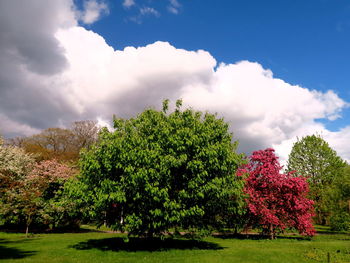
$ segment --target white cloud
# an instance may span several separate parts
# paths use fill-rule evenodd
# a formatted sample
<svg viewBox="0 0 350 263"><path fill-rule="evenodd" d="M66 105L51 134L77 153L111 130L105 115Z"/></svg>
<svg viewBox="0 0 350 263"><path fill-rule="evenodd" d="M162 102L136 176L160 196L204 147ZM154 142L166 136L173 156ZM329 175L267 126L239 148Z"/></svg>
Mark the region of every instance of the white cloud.
<svg viewBox="0 0 350 263"><path fill-rule="evenodd" d="M155 9L151 7L144 7L140 8L140 14L143 15L152 15L157 17L160 16L160 13Z"/></svg>
<svg viewBox="0 0 350 263"><path fill-rule="evenodd" d="M129 8L135 5L135 1L133 0L125 0L123 1L123 5L125 8Z"/></svg>
<svg viewBox="0 0 350 263"><path fill-rule="evenodd" d="M17 48L16 38L9 38L6 46L0 46L0 64L7 72L0 72L1 87L0 92L0 128L5 134L25 134L78 119L95 119L105 126L107 120L111 120L113 114L123 117L130 117L151 106L160 108L163 99L168 98L174 101L179 98L183 98L184 104L200 110L207 110L225 118L230 124L235 138L240 140L240 150L249 154L251 151L273 146L284 161L288 156L289 150L296 137L320 132L330 144L344 158L350 161L350 151L346 146L350 138L350 125L337 132L328 131L317 119L325 118L331 120L339 117L342 109L348 105L332 91L323 93L294 85L274 77L272 71L264 68L258 63L246 61L217 65L216 61L209 53L202 50L194 51L179 49L166 42L156 42L143 47L128 47L123 50L114 50L100 35L77 25L76 20L64 24L61 19L51 20L64 14L68 17L75 17L69 0L63 7L40 20L37 24L53 25L44 29L36 26L28 28L30 34L26 35L26 42L35 41L38 31L42 32L40 36L48 40L46 44L41 46L37 54L52 54L51 50L55 51L56 56L49 56L47 61L43 61ZM9 17L0 23L0 29L5 32L19 21L11 18L15 13L10 13ZM16 60L19 53L25 60ZM3 27L11 20L11 27ZM45 67L56 65L48 71ZM14 52L6 53L10 47ZM22 16L29 21L33 18Z"/></svg>
<svg viewBox="0 0 350 263"><path fill-rule="evenodd" d="M167 8L170 13L177 14L179 13L179 8L181 7L180 3L176 0L169 0L169 4Z"/></svg>
<svg viewBox="0 0 350 263"><path fill-rule="evenodd" d="M144 17L148 16L159 17L160 15L160 13L155 9L151 7L145 6L143 7L139 7L138 11L140 12L137 15L129 17L128 20L129 20L138 24L142 24Z"/></svg>
<svg viewBox="0 0 350 263"><path fill-rule="evenodd" d="M281 144L304 132L314 132L325 129L322 124L316 123L314 119L325 118L334 119L347 104L332 91L323 93L287 83L280 79L274 78L272 72L263 68L260 64L244 61L234 64L221 64L214 70L216 63L215 59L208 53L203 51L192 52L176 48L165 42L157 42L148 46L139 48L129 47L121 51L116 51L105 43L104 39L98 35L83 28L74 27L69 30L65 30L58 34L58 38L67 51L67 59L71 67L66 73L66 78L71 80L72 84L65 93L71 95L72 106L76 107L79 112L84 113L92 107L96 110L111 115L115 113L129 116L150 105L161 105L162 99L167 98L175 100L181 96L186 104L201 110L207 110L218 113L231 123L233 132L241 142L241 150L246 152L275 145L283 153ZM85 43L82 49L81 42ZM83 61L79 58L84 57Z"/></svg>
<svg viewBox="0 0 350 263"><path fill-rule="evenodd" d="M180 3L176 0L170 0L171 5L173 5L175 7L180 7Z"/></svg>
<svg viewBox="0 0 350 263"><path fill-rule="evenodd" d="M109 13L109 9L106 3L102 2L99 3L98 1L94 0L89 0L85 2L84 3L84 9L79 15L80 20L85 24L91 24L96 22L103 14L107 14Z"/></svg>
<svg viewBox="0 0 350 263"><path fill-rule="evenodd" d="M15 136L24 136L22 135L28 136L40 132L40 129L37 129L30 126L26 124L21 123L11 120L6 116L0 113L0 124L1 122L0 129L0 136L1 138L3 134L10 134L14 137Z"/></svg>
<svg viewBox="0 0 350 263"><path fill-rule="evenodd" d="M62 91L75 109L82 114L92 109L100 110L111 117L113 113L132 114L151 104L161 105L161 100L169 96L175 99L180 95L180 88L193 79L200 83L212 74L212 70L216 63L209 53L202 51L195 52L178 49L165 42L158 42L141 48L128 47L121 51L116 51L105 43L102 37L81 27L73 27L68 30L63 30L57 33L57 37L66 51L66 58L69 62L70 69L63 73L62 77L69 83ZM131 100L141 99L132 106Z"/></svg>
<svg viewBox="0 0 350 263"><path fill-rule="evenodd" d="M290 151L293 145L297 140L309 135L317 134L321 136L329 144L332 149L336 150L337 154L350 164L350 150L348 145L350 138L350 126L346 126L338 131L330 131L325 128L322 124L316 122L308 124L310 125L305 124L298 129L296 129L290 139L284 140L277 144L273 144L273 146L276 150L280 157L281 163L286 166Z"/></svg>
<svg viewBox="0 0 350 263"><path fill-rule="evenodd" d="M284 82L283 80L274 78L271 71L263 69L260 64L244 61L234 64L220 65L214 73L211 84L205 86L193 84L186 88L183 96L187 103L203 110L208 109L214 112L218 112L231 123L233 131L240 140L241 149L247 152L275 145L285 158L285 153L291 148L286 149L286 143L279 147L281 143L305 132L313 133L321 129L325 129L322 124L315 123L315 119L324 118L334 118L346 104L332 90L325 93L314 91Z"/></svg>
<svg viewBox="0 0 350 263"><path fill-rule="evenodd" d="M326 141L330 144L332 148L336 150L339 155L342 156L350 165L350 150L349 146L350 136L350 126L348 126L343 128L336 132L331 132L327 130L324 130L324 134L323 136Z"/></svg>
<svg viewBox="0 0 350 263"><path fill-rule="evenodd" d="M172 6L168 6L168 10L170 13L177 14L179 13L178 9L177 9Z"/></svg>

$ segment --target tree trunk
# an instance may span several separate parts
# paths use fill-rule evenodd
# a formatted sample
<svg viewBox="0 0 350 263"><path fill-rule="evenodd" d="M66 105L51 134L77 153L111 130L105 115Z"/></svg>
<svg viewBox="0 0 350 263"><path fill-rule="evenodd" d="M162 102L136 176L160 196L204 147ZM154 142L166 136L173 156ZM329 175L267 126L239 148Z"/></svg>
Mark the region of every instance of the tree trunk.
<svg viewBox="0 0 350 263"><path fill-rule="evenodd" d="M275 238L274 233L274 229L272 224L270 224L269 231L269 236L271 240Z"/></svg>
<svg viewBox="0 0 350 263"><path fill-rule="evenodd" d="M149 239L153 239L154 235L154 231L153 230L149 230L146 235L146 238Z"/></svg>
<svg viewBox="0 0 350 263"><path fill-rule="evenodd" d="M29 228L29 227L31 223L31 217L29 214L26 224L26 238L28 238Z"/></svg>

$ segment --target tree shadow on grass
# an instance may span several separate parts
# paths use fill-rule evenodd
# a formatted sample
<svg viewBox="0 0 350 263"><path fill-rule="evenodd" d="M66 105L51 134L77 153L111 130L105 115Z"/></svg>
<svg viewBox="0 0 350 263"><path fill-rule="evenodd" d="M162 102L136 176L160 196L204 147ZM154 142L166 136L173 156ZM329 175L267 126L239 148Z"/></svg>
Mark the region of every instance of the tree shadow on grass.
<svg viewBox="0 0 350 263"><path fill-rule="evenodd" d="M218 234L212 235L216 238L225 239L239 239L258 240L268 240L269 238L269 236L259 234L255 233L243 234L236 234L227 233L223 234ZM309 237L295 236L283 236L277 235L276 239L281 239L298 240L305 241L310 239Z"/></svg>
<svg viewBox="0 0 350 263"><path fill-rule="evenodd" d="M0 260L5 259L20 259L31 256L37 253L35 252L37 251L25 251L17 248L5 246L7 245L5 244L16 243L18 242L8 241L4 240L6 239L0 239Z"/></svg>
<svg viewBox="0 0 350 263"><path fill-rule="evenodd" d="M95 249L106 251L127 251L131 252L142 251L165 251L174 249L181 250L189 250L193 249L206 250L218 250L224 248L215 243L208 242L195 240L174 239L168 238L162 240L159 238L148 239L142 238L129 238L129 242L125 242L123 238L119 237L114 238L98 239L91 239L85 242L81 242L70 247L80 250Z"/></svg>

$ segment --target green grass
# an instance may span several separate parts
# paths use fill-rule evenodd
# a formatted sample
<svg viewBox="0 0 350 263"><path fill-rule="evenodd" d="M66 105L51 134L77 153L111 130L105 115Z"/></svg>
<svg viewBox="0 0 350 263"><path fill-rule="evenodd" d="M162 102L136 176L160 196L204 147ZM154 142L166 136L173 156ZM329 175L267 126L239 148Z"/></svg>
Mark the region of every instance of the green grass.
<svg viewBox="0 0 350 263"><path fill-rule="evenodd" d="M37 234L30 238L25 238L24 234L18 233L6 233L0 232L0 262L115 262L221 262L277 262L299 263L306 262L327 262L327 253L330 253L331 262L350 262L350 233L331 233L326 229L320 229L323 234L318 235L311 240L302 239L295 237L281 237L275 240L255 239L243 239L228 237L209 237L199 241L177 239L173 240L167 239L163 241L157 240L152 242L139 239L130 239L128 243L124 243L123 235L98 232L51 234Z"/></svg>

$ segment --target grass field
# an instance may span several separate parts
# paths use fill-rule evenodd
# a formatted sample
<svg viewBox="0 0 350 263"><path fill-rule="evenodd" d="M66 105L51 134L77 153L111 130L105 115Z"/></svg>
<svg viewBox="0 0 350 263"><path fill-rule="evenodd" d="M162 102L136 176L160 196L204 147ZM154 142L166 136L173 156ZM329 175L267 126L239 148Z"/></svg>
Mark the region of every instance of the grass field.
<svg viewBox="0 0 350 263"><path fill-rule="evenodd" d="M173 240L167 239L163 241L155 240L151 242L140 239L130 239L128 243L124 243L123 235L99 232L52 234L37 234L30 238L25 238L24 234L18 233L6 233L0 232L0 262L115 262L243 262L267 262L272 263L291 262L327 262L327 253L330 253L330 262L350 262L350 234L342 233L328 233L326 229L320 229L320 234L310 240L302 239L295 237L281 237L275 240L244 238L235 238L227 236L215 237L209 237L199 241L177 239Z"/></svg>

